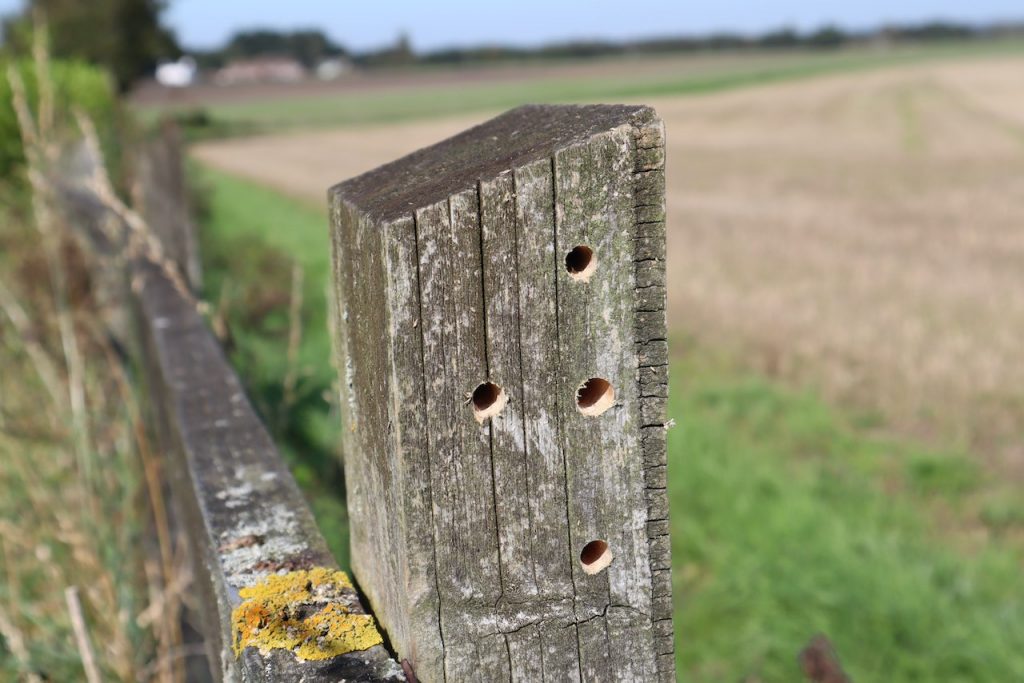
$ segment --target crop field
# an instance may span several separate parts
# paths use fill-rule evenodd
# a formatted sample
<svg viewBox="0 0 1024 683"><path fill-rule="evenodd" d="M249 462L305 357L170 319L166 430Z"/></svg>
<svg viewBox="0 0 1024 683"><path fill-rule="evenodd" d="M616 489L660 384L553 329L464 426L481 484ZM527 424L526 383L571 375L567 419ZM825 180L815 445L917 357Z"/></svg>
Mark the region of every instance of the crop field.
<svg viewBox="0 0 1024 683"><path fill-rule="evenodd" d="M678 652L681 680L798 680L795 654L817 631L830 634L854 680L1006 681L1024 679L1024 583L1024 508L1019 495L1024 465L1024 197L1024 55L1008 54L919 61L874 69L824 69L758 85L670 94L595 90L579 99L640 101L656 106L668 129L669 325L673 349L669 485L672 504ZM516 101L502 99L455 115L398 122L407 116L337 119L357 125L206 142L192 148L208 198L204 238L209 300L229 318L234 358L294 457L297 472L333 540L343 547L344 511L323 497L337 477L331 469L338 420L329 414L331 371L322 308L328 256L325 193L328 186L477 123ZM304 268L304 324L292 418L275 415L289 334L286 312L293 260ZM420 114L442 114L427 92L387 93L376 113L393 111L389 98L424 101ZM518 84L513 96L535 99ZM536 99L559 98L546 87Z"/></svg>
<svg viewBox="0 0 1024 683"><path fill-rule="evenodd" d="M471 111L504 109L526 102L611 101L642 97L704 94L761 84L939 60L1021 54L1024 46L1019 40L956 42L911 47L857 48L823 52L791 51L722 53L675 56L644 56L451 67L418 67L366 74L355 72L336 81L241 85L225 88L208 83L180 91L144 87L133 95L134 106L146 117L174 111L190 117L199 116L206 129L193 131L202 136L223 136L288 129L377 124L457 115Z"/></svg>
<svg viewBox="0 0 1024 683"><path fill-rule="evenodd" d="M908 439L872 435L870 415L833 409L812 392L789 390L713 351L683 344L672 363L669 414L678 423L669 433L668 451L679 680L699 682L758 680L770 683L799 680L795 653L818 631L830 635L854 680L1000 682L1024 677L1024 584L1018 579L1024 554L1024 509L1016 483L999 481L964 450L924 446ZM324 211L227 174L206 170L198 176L209 197L204 242L207 296L229 322L229 349L313 506L320 527L343 566L348 558L345 508L339 498L344 483L332 469L340 422L333 410L322 280L328 270L328 251L317 246L326 222ZM293 261L304 269L302 335L295 402L282 402L289 332L283 309Z"/></svg>
<svg viewBox="0 0 1024 683"><path fill-rule="evenodd" d="M982 450L995 466L1024 475L1024 453L1013 446L1024 416L1024 232L1024 57L941 62L789 82L696 97L645 98L665 119L669 136L668 189L670 272L670 326L677 346L688 341L729 348L760 370L825 390L828 394L879 412L880 419ZM206 143L196 147L193 155L207 165L246 177L322 206L327 186L455 133L494 112L384 126L320 130Z"/></svg>

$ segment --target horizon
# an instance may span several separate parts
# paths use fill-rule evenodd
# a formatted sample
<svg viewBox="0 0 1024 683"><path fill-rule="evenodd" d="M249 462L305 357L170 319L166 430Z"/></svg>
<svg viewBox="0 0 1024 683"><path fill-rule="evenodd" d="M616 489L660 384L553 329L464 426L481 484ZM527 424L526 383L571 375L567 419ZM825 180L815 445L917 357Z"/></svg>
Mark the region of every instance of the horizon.
<svg viewBox="0 0 1024 683"><path fill-rule="evenodd" d="M662 38L697 37L723 33L751 36L788 28L805 33L830 24L851 33L875 30L891 24L918 24L938 21L983 26L1024 21L1024 9L1011 0L980 0L967 7L955 0L904 0L895 8L881 0L868 0L853 7L844 3L810 3L805 0L774 0L753 8L738 0L724 0L714 6L691 7L669 0L656 0L642 13L629 13L624 21L621 2L591 0L582 13L571 3L551 3L544 0L522 0L516 13L464 0L456 0L424 6L411 0L382 0L370 6L345 7L317 0L292 0L285 8L276 3L223 0L215 4L198 0L171 1L163 17L185 51L202 51L220 48L237 32L268 29L276 31L319 30L351 52L366 52L390 46L404 32L417 53L488 46L530 49L557 43L582 42L627 42ZM25 5L24 0L0 0L0 16L19 10Z"/></svg>
<svg viewBox="0 0 1024 683"><path fill-rule="evenodd" d="M405 33L415 54L422 55L447 51L486 49L532 50L558 46L589 43L613 45L627 45L664 40L703 40L718 36L730 36L752 41L777 31L794 30L799 36L806 36L820 29L834 28L852 37L874 34L887 28L908 28L933 24L945 24L981 30L1024 26L1024 13L1022 16L977 21L938 17L928 19L886 22L862 26L849 26L834 22L805 26L786 24L745 31L721 28L702 31L659 32L615 37L593 35L563 36L537 42L525 43L509 41L471 41L455 44L443 44L427 47L418 46L412 32L399 31L389 41L357 50L324 29L314 26L292 26L284 29L269 25L243 26L233 30L221 43L199 47L180 42L183 51L196 53L223 49L234 35L263 31L286 33L309 31L320 31L337 45L355 54L372 52L390 47Z"/></svg>

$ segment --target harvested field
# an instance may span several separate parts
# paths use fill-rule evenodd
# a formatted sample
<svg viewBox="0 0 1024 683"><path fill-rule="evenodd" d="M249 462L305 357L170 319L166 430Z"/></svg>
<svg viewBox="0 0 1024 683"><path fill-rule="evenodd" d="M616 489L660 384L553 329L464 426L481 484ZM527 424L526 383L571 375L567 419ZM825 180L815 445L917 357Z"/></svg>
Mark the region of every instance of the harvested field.
<svg viewBox="0 0 1024 683"><path fill-rule="evenodd" d="M1024 197L1024 58L1005 57L902 67L866 73L844 74L701 96L649 100L666 120L669 136L670 323L677 348L689 342L718 347L778 376L823 388L833 396L879 412L888 423L973 445L1003 471L1024 475L1024 452L1009 445L1024 432ZM203 163L262 182L322 205L327 186L459 131L490 114L453 119L231 140L200 145L193 152ZM327 244L325 233L309 237Z"/></svg>
<svg viewBox="0 0 1024 683"><path fill-rule="evenodd" d="M268 101L352 96L374 91L381 92L406 93L420 89L427 95L440 89L481 85L535 83L542 81L636 79L637 72L642 72L645 80L660 84L666 79L690 76L714 77L749 69L752 58L772 67L800 67L809 61L806 55L782 52L751 55L747 54L615 57L557 62L546 61L485 65L446 66L383 70L368 73L355 70L334 81L307 80L294 83L239 84L226 87L208 82L181 90L161 88L152 82L144 83L131 94L131 103L141 108L184 108L228 106L264 103ZM907 58L916 55L915 50L901 50L900 57ZM828 56L830 61L842 61L844 54Z"/></svg>

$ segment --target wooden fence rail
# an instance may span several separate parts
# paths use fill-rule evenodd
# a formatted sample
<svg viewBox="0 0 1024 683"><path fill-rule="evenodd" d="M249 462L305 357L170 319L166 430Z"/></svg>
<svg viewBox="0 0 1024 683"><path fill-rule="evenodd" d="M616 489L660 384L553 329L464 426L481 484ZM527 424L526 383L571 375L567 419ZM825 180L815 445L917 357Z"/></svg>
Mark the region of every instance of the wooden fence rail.
<svg viewBox="0 0 1024 683"><path fill-rule="evenodd" d="M154 427L163 457L163 468L177 516L189 539L195 579L192 585L203 611L196 616L204 636L212 678L227 681L405 681L403 671L386 650L370 616L366 615L356 592L334 561L292 476L197 307L177 268L181 248L168 249L169 256L160 263L149 255L124 255L129 230L85 181L96 161L79 155L72 176L61 181L61 193L70 217L89 240L109 303L134 310L135 335L120 329L126 343L134 347L148 388ZM111 223L120 225L119 238L111 241ZM112 259L125 268L110 268Z"/></svg>
<svg viewBox="0 0 1024 683"><path fill-rule="evenodd" d="M100 269L123 306L135 311L133 340L150 394L172 498L191 543L211 672L218 680L495 681L672 681L675 675L665 462L667 355L665 324L664 137L661 121L645 106L525 107L331 189L336 345L340 353L344 459L354 570L381 632L331 557L298 488L201 315L186 283L198 276L195 242L186 227L179 152L173 139L153 144L142 166L143 199L168 258L132 254L124 270ZM80 159L62 189L71 214L106 254L123 253L123 244L103 243L110 210L81 179L94 161Z"/></svg>

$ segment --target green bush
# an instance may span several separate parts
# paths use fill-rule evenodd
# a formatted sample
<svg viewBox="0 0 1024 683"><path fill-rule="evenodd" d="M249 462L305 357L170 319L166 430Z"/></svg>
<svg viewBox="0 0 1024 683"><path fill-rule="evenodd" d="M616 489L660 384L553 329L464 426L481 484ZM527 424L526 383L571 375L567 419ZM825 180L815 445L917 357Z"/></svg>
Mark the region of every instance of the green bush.
<svg viewBox="0 0 1024 683"><path fill-rule="evenodd" d="M73 129L73 111L81 108L94 122L110 161L117 160L115 132L118 108L113 84L107 73L100 69L80 62L56 60L50 66L55 98L54 108L58 132ZM25 160L19 128L12 101L11 87L7 77L9 61L0 60L0 183L16 182L24 167ZM30 107L35 108L38 102L38 87L35 65L30 60L16 60L15 65L25 83Z"/></svg>

